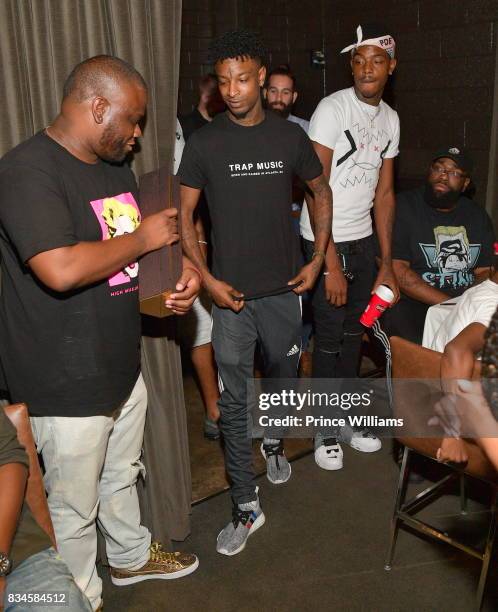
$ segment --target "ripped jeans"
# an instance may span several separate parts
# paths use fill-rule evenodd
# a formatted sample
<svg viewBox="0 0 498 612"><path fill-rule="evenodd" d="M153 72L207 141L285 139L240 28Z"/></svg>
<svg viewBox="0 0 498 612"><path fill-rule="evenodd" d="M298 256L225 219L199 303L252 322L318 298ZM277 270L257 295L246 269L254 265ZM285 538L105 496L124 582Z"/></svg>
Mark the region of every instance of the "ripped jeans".
<svg viewBox="0 0 498 612"><path fill-rule="evenodd" d="M140 513L136 482L143 466L140 461L147 405L147 390L140 374L131 395L111 416L75 417L32 417L31 422L38 450L42 455L45 467L44 483L48 494L48 503L53 523L59 552L67 564L79 587L87 596L95 610L101 603L102 584L95 567L97 548L96 521L105 538L107 556L111 567L132 569L141 567L149 560L150 533L140 522Z"/></svg>
<svg viewBox="0 0 498 612"><path fill-rule="evenodd" d="M314 332L314 345L312 365L312 378L352 379L358 376L359 371L362 337L365 331L359 320L369 301L376 275L374 239L372 235L362 239L348 242L335 243L342 264L353 277L352 282L348 282L347 299L345 306L337 307L331 305L326 301L324 275L320 274L312 291L312 305ZM339 429L322 426L315 435L315 445L318 439L329 437L340 437ZM304 249L307 260L311 260L314 249L314 243L303 239ZM331 410L323 416L330 417L344 417L342 410ZM339 387L335 386L329 391L340 392ZM314 411L314 417L322 416L320 411Z"/></svg>
<svg viewBox="0 0 498 612"><path fill-rule="evenodd" d="M337 250L346 268L355 278L348 284L347 301L344 306L336 307L329 304L325 297L325 286L323 273L319 276L312 292L312 306L314 326L313 378L355 378L358 374L362 338L365 328L359 323L359 318L369 302L376 275L374 241L372 235L355 241L336 243ZM304 250L309 261L314 250L314 243L304 239Z"/></svg>

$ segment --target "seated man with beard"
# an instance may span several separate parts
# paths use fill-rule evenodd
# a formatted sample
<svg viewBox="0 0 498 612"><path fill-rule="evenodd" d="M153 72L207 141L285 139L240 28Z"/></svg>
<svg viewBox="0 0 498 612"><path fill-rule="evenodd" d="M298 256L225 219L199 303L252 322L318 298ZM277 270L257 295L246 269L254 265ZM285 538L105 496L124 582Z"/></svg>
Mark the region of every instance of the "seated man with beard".
<svg viewBox="0 0 498 612"><path fill-rule="evenodd" d="M421 345L425 316L429 306L445 301L449 298L461 295L466 289L489 276L494 238L492 223L485 209L462 194L468 189L473 164L467 153L456 147L449 147L438 152L433 156L424 186L414 190L400 193L397 197L396 219L393 228L392 250L393 266L402 294L400 301L385 316L383 323L390 335L397 335Z"/></svg>

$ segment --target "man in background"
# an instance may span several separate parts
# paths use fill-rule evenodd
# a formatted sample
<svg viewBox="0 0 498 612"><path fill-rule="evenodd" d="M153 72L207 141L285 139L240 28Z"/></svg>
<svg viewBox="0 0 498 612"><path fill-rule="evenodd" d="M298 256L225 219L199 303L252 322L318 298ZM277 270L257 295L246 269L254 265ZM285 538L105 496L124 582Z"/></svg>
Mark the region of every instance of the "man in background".
<svg viewBox="0 0 498 612"><path fill-rule="evenodd" d="M464 195L470 183L473 163L468 153L456 146L448 146L432 155L425 183L417 189L397 194L397 205L395 223L393 229L393 267L402 293L401 300L385 314L383 325L389 335L397 335L421 345L426 313L430 306L459 295L477 282L489 277L493 254L494 233L491 220L484 208Z"/></svg>
<svg viewBox="0 0 498 612"><path fill-rule="evenodd" d="M263 90L263 94L268 108L280 114L282 117L300 125L308 134L309 123L306 119L295 116L291 112L298 96L298 92L296 88L296 79L288 64L281 64L269 72L266 86Z"/></svg>
<svg viewBox="0 0 498 612"><path fill-rule="evenodd" d="M310 122L305 119L295 116L291 112L298 96L296 77L288 64L280 64L268 73L266 85L263 89L263 94L267 108L275 112L283 118L300 125L307 134ZM299 365L299 372L302 377L311 377L311 354L308 349L312 332L312 315L310 305L309 292L302 295L303 319L302 350ZM296 233L300 235L299 221L304 198L305 186L298 178L293 178L291 212Z"/></svg>
<svg viewBox="0 0 498 612"><path fill-rule="evenodd" d="M182 129L185 142L187 142L193 132L212 121L213 117L224 110L224 104L219 92L217 79L214 74L206 74L199 81L199 98L197 106L190 113L179 118Z"/></svg>

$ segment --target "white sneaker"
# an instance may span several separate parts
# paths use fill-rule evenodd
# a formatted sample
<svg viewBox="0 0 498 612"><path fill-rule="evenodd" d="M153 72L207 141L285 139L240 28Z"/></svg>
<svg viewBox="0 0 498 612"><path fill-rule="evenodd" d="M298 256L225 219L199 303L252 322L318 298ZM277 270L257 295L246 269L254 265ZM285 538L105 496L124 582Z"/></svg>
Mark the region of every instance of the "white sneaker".
<svg viewBox="0 0 498 612"><path fill-rule="evenodd" d="M361 430L353 430L348 427L349 431L345 431L344 428L341 428L341 441L347 443L354 449L361 452L368 453L375 452L381 449L382 445L381 440L377 437L369 430L365 428Z"/></svg>
<svg viewBox="0 0 498 612"><path fill-rule="evenodd" d="M315 461L318 466L323 469L332 471L342 469L343 465L343 452L340 445L335 438L329 438L322 441L325 442L315 449Z"/></svg>

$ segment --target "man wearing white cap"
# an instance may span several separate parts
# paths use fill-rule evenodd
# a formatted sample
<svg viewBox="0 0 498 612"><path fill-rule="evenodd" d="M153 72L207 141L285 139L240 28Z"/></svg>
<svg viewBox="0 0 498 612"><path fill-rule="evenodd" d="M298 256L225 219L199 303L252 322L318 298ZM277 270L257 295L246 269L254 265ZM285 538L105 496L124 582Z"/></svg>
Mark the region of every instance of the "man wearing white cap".
<svg viewBox="0 0 498 612"><path fill-rule="evenodd" d="M313 356L313 378L352 378L357 377L363 331L359 318L379 284L389 285L395 295L395 302L399 297L398 284L393 272L391 258L391 236L395 207L393 180L394 157L398 154L400 129L398 114L382 100L384 88L396 65L394 39L385 29L374 26L358 26L356 42L341 51L351 53L350 61L354 82L353 87L336 92L321 100L311 119L309 134L333 191L333 212L332 235L327 250L323 274L315 286L312 303L315 326L315 342ZM322 429L315 437L315 462L324 469L335 470L342 468L343 455L337 437L359 451L372 452L381 448L381 441L367 430L355 431L343 428L339 431ZM313 201L309 199L303 209L300 225L306 252L310 257L314 250L313 217ZM372 206L380 248L381 265L376 271L371 212Z"/></svg>

